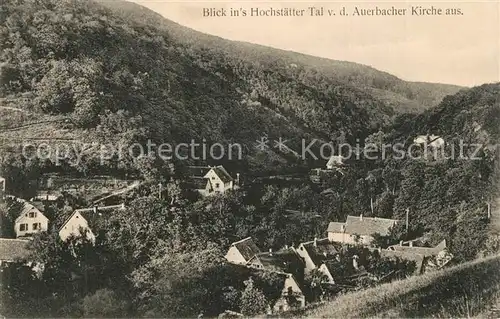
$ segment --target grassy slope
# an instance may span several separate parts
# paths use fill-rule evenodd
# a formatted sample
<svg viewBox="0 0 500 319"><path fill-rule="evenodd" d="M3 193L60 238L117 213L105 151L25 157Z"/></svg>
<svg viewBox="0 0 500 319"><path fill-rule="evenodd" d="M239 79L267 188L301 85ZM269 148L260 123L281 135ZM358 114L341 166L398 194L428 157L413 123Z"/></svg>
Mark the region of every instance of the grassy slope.
<svg viewBox="0 0 500 319"><path fill-rule="evenodd" d="M344 295L332 302L320 306L303 313L294 314L299 316L319 318L399 317L429 317L433 316L444 317L458 316L462 317L478 315L485 312L489 307L500 295L500 255L460 265L440 271L382 285L378 287L351 294Z"/></svg>

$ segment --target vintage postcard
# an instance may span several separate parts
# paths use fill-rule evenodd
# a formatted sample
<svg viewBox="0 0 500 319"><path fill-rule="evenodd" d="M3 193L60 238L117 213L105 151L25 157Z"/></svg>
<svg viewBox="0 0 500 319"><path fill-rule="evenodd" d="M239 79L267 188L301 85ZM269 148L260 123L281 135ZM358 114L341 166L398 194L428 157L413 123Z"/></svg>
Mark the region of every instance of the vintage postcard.
<svg viewBox="0 0 500 319"><path fill-rule="evenodd" d="M500 3L496 0L371 0L297 1L243 0L220 1L120 0L1 0L0 5L0 314L1 318L267 318L399 318L456 317L499 318L500 309Z"/></svg>

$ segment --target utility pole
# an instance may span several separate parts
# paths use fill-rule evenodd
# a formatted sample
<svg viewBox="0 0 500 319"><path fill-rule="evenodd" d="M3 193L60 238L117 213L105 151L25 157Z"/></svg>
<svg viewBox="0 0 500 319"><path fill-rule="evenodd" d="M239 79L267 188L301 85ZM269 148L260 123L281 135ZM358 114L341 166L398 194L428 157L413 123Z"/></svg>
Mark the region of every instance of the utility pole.
<svg viewBox="0 0 500 319"><path fill-rule="evenodd" d="M159 194L159 199L162 200L162 194L163 186L161 182L158 184L159 188L159 192L158 196Z"/></svg>
<svg viewBox="0 0 500 319"><path fill-rule="evenodd" d="M405 224L406 228L406 233L408 233L409 225L409 209L410 211L409 206L406 210L406 218L405 222L406 226Z"/></svg>

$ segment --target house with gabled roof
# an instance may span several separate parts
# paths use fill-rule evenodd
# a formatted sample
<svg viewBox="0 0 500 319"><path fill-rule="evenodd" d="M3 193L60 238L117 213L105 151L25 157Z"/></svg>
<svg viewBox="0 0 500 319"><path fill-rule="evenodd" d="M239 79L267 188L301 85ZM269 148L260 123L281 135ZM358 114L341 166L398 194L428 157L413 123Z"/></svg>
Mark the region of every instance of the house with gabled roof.
<svg viewBox="0 0 500 319"><path fill-rule="evenodd" d="M301 287L301 285L292 274L288 273L283 274L284 278L283 288L280 296L273 306L273 313L279 313L290 310L294 308L301 308L305 307L306 300L305 299L305 295Z"/></svg>
<svg viewBox="0 0 500 319"><path fill-rule="evenodd" d="M312 241L310 241L299 244L296 252L303 258L305 265L305 273L307 274L316 269L325 275L330 283L335 282L329 267L333 264L329 261L337 261L342 249L342 244L331 242L328 238L318 239L316 238Z"/></svg>
<svg viewBox="0 0 500 319"><path fill-rule="evenodd" d="M326 168L329 170L334 169L338 167L340 167L344 165L344 157L341 155L334 155L330 157L326 165Z"/></svg>
<svg viewBox="0 0 500 319"><path fill-rule="evenodd" d="M231 263L236 264L241 264L246 265L248 261L254 257L257 254L261 252L251 237L248 237L243 239L236 242L232 243L228 251L225 256L226 260Z"/></svg>
<svg viewBox="0 0 500 319"><path fill-rule="evenodd" d="M22 205L21 210L19 215L16 219L14 225L14 230L16 234L16 237L24 237L48 230L48 225L49 221L47 217L33 204L23 200L20 200Z"/></svg>
<svg viewBox="0 0 500 319"><path fill-rule="evenodd" d="M318 268L327 260L334 259L340 252L342 248L341 244L332 242L327 238L319 239L315 238L314 240L306 242L299 244L297 249L297 253L303 258L305 265L305 273L308 273L313 270Z"/></svg>
<svg viewBox="0 0 500 319"><path fill-rule="evenodd" d="M421 145L428 146L435 148L437 148L441 147L445 145L445 140L441 137L437 135L419 135L414 138L413 143L417 145Z"/></svg>
<svg viewBox="0 0 500 319"><path fill-rule="evenodd" d="M60 238L64 241L71 237L78 237L84 235L91 241L94 242L96 235L96 228L99 221L104 218L115 210L120 209L125 209L125 204L117 205L97 207L78 209L74 211L68 219L64 222L59 231Z"/></svg>
<svg viewBox="0 0 500 319"><path fill-rule="evenodd" d="M216 194L222 194L230 190L235 189L237 180L236 182L233 178L222 165L211 167L197 166L193 166L189 168L191 176L190 176L196 190L203 196L208 196Z"/></svg>
<svg viewBox="0 0 500 319"><path fill-rule="evenodd" d="M387 236L395 225L396 225L402 221L399 220L375 217L365 217L362 215L358 216L347 216L345 223L333 222L330 223L327 230L329 240L331 241L349 244L357 244L370 245L374 239L373 235L378 234L383 236Z"/></svg>
<svg viewBox="0 0 500 319"><path fill-rule="evenodd" d="M249 267L244 265L229 263L225 266L229 269L226 279L232 281L231 286L240 288L238 289L244 289L244 284L245 280L257 278L263 279L266 278L265 273L272 274L277 281L267 282L274 287L280 289L281 292L278 296L273 289L263 291L269 303L269 313L277 313L290 310L290 309L304 307L306 302L303 287L303 283L296 279L294 274L254 267Z"/></svg>
<svg viewBox="0 0 500 319"><path fill-rule="evenodd" d="M300 282L302 282L304 278L304 270L305 266L304 261L302 258L293 247L286 247L277 251L270 250L266 252L261 252L252 257L246 264L248 267L281 273L290 273Z"/></svg>

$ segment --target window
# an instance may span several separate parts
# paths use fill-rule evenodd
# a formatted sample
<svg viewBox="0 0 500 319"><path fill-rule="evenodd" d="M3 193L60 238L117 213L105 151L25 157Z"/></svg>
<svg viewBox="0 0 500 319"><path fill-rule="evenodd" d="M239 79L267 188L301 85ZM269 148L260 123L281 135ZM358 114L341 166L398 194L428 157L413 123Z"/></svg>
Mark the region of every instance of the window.
<svg viewBox="0 0 500 319"><path fill-rule="evenodd" d="M29 217L31 218L35 218L36 216L36 212L29 212Z"/></svg>
<svg viewBox="0 0 500 319"><path fill-rule="evenodd" d="M215 188L219 188L220 186L219 182L218 184L217 182L215 185Z"/></svg>
<svg viewBox="0 0 500 319"><path fill-rule="evenodd" d="M211 179L214 180L215 180L215 176L212 176Z"/></svg>
<svg viewBox="0 0 500 319"><path fill-rule="evenodd" d="M41 226L41 223L33 223L32 227L34 231L35 230L40 230Z"/></svg>
<svg viewBox="0 0 500 319"><path fill-rule="evenodd" d="M20 224L20 231L27 231L28 228L28 224Z"/></svg>

